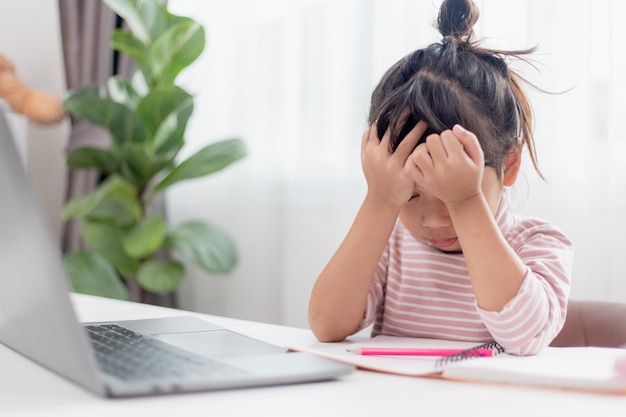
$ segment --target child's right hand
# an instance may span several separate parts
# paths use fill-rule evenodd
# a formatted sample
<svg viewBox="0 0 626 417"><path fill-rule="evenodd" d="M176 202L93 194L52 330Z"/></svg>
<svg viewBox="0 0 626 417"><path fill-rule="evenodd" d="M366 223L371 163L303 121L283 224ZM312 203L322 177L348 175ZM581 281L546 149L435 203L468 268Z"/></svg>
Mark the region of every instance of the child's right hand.
<svg viewBox="0 0 626 417"><path fill-rule="evenodd" d="M398 209L408 202L415 192L415 182L405 169L405 162L427 129L426 122L420 121L405 137L393 153L389 150L390 133L387 129L381 141L377 136L376 122L362 135L361 156L362 167L368 186L367 198L373 199L378 203L388 205Z"/></svg>

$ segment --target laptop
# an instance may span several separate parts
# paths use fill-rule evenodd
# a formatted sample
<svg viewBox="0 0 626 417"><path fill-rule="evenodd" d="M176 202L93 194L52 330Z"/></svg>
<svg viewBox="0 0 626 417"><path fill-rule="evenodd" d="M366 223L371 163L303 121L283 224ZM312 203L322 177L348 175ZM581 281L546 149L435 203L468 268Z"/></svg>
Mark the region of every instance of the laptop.
<svg viewBox="0 0 626 417"><path fill-rule="evenodd" d="M193 316L171 317L123 321L112 323L79 323L72 306L60 250L49 230L18 154L4 113L0 110L0 342L15 351L73 382L103 397L119 397L277 385L329 380L352 372L355 367L307 353L289 351L285 348L247 337ZM127 339L136 345L131 349L126 344Z"/></svg>

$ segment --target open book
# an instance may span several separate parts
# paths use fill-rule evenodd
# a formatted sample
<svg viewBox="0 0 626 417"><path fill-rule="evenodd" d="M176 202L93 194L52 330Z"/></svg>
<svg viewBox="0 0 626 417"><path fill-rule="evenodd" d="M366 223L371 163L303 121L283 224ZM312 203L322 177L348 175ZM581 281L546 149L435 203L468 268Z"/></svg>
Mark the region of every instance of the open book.
<svg viewBox="0 0 626 417"><path fill-rule="evenodd" d="M357 343L348 341L336 343L324 343L313 341L308 346L290 346L292 350L305 351L355 365L359 368L388 373L412 376L439 376L450 379L513 384L621 394L626 395L626 376L620 376L615 369L615 362L626 357L626 349L583 347L561 348L549 347L535 356L515 356L504 353L491 357L476 357L455 361L443 362L436 357L396 356L364 356L350 352L355 348L372 347L436 349L469 349L475 347L474 343L448 341L441 340L383 336L378 336Z"/></svg>

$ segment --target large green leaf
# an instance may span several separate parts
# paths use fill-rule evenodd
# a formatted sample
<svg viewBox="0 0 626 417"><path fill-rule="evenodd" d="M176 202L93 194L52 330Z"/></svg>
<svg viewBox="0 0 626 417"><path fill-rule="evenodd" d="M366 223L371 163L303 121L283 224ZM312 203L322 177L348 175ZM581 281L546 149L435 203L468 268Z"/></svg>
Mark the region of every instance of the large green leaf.
<svg viewBox="0 0 626 417"><path fill-rule="evenodd" d="M148 135L141 120L133 110L125 105L114 101L109 98L96 95L87 95L83 90L76 93L72 92L66 96L63 103L66 109L71 113L89 122L103 127L109 130L112 139L116 145L120 146L128 141L135 142L141 142L147 140Z"/></svg>
<svg viewBox="0 0 626 417"><path fill-rule="evenodd" d="M155 172L154 165L159 162L152 151L150 145L146 143L135 143L128 144L120 149L120 170L121 174L135 185L139 189L143 188L158 171ZM160 170L164 166L160 164Z"/></svg>
<svg viewBox="0 0 626 417"><path fill-rule="evenodd" d="M147 83L144 73L141 71L135 71L132 77L131 82L132 86L139 96L144 96L148 93L150 89Z"/></svg>
<svg viewBox="0 0 626 417"><path fill-rule="evenodd" d="M112 218L114 224L116 217L121 216L125 218L139 219L141 215L141 208L140 203L137 199L137 188L119 175L112 175L103 182L96 190L89 194L82 196L78 196L70 200L63 209L62 216L64 220L76 217L82 217L90 215L99 207L102 202L112 197L116 198L120 203L117 209L112 208L110 214L108 210L104 208L99 208L99 216L103 218ZM115 210L123 210L125 214L121 213Z"/></svg>
<svg viewBox="0 0 626 417"><path fill-rule="evenodd" d="M232 239L225 233L216 227L200 221L189 221L171 230L166 239L164 246L172 249L191 260L209 272L218 273L229 273L237 263L238 259L238 255L236 247Z"/></svg>
<svg viewBox="0 0 626 417"><path fill-rule="evenodd" d="M127 227L134 224L142 216L142 207L137 195L137 188L123 178L117 175L113 175L103 182L100 186L93 194L94 203L90 207L90 212L83 214L91 219L111 224L121 228Z"/></svg>
<svg viewBox="0 0 626 417"><path fill-rule="evenodd" d="M160 191L180 181L200 177L214 173L226 167L236 161L246 156L247 152L245 145L241 140L236 138L221 141L211 144L200 150L183 162L165 177L155 188L156 191Z"/></svg>
<svg viewBox="0 0 626 417"><path fill-rule="evenodd" d="M164 118L153 138L154 149L158 153L163 153L175 149L180 150L184 144L184 132L186 121L179 122L179 114L173 113ZM185 119L188 119L192 112L192 103L190 100L188 105L185 109Z"/></svg>
<svg viewBox="0 0 626 417"><path fill-rule="evenodd" d="M148 44L157 39L167 26L167 17L163 8L157 1L151 0L105 0L106 5L124 19L135 36L143 43Z"/></svg>
<svg viewBox="0 0 626 417"><path fill-rule="evenodd" d="M153 215L149 215L141 222L134 227L124 238L123 243L125 251L132 257L139 259L147 257L152 254L161 247L165 239L166 233L166 225L164 220L161 216Z"/></svg>
<svg viewBox="0 0 626 417"><path fill-rule="evenodd" d="M88 194L90 195L78 196L73 198L64 206L62 211L61 216L63 220L67 220L72 218L81 217L88 215L99 202L99 200L95 194Z"/></svg>
<svg viewBox="0 0 626 417"><path fill-rule="evenodd" d="M133 183L138 190L144 189L156 175L167 167L172 166L172 160L176 156L171 154L157 155L151 151L151 147L147 144L130 144L119 150L120 167L119 171L127 180Z"/></svg>
<svg viewBox="0 0 626 417"><path fill-rule="evenodd" d="M142 42L133 34L120 29L113 31L110 39L111 45L113 49L129 55L136 61L140 68L145 67L146 65L147 52L146 45Z"/></svg>
<svg viewBox="0 0 626 417"><path fill-rule="evenodd" d="M139 265L138 261L128 255L123 248L123 240L124 236L123 232L119 229L106 223L84 219L81 223L81 234L85 243L89 248L103 256L117 268L121 274L127 277L136 275Z"/></svg>
<svg viewBox="0 0 626 417"><path fill-rule="evenodd" d="M138 281L141 287L150 291L161 294L166 294L176 290L184 278L185 271L183 265L179 262L168 260L149 260L144 263L140 269L137 276Z"/></svg>
<svg viewBox="0 0 626 417"><path fill-rule="evenodd" d="M84 251L78 251L74 252L70 252L64 255L64 265L73 291L80 293L106 297L127 300L131 299L129 292L112 265L103 257L96 253Z"/></svg>
<svg viewBox="0 0 626 417"><path fill-rule="evenodd" d="M106 195L116 194L135 195L137 191L135 186L127 181L122 177L118 175L113 175L109 177L98 187L97 192Z"/></svg>
<svg viewBox="0 0 626 417"><path fill-rule="evenodd" d="M123 78L116 76L108 78L107 85L107 90L110 98L114 101L122 104L131 109L136 109L141 97L139 95L135 90L132 84Z"/></svg>
<svg viewBox="0 0 626 417"><path fill-rule="evenodd" d="M153 85L161 85L166 86L174 84L174 80L181 71L188 66L198 58L202 52L205 46L205 36L204 29L200 24L189 18L181 18L178 23L171 27L155 41L149 50L148 57L148 62L150 66L150 78L149 83Z"/></svg>
<svg viewBox="0 0 626 417"><path fill-rule="evenodd" d="M182 89L178 87L166 87L155 89L150 92L142 99L137 108L137 112L147 130L149 130L152 137L152 147L159 153L162 148L170 149L172 144L177 146L182 142L186 126L193 110L193 101L192 96Z"/></svg>
<svg viewBox="0 0 626 417"><path fill-rule="evenodd" d="M172 14L167 11L167 9L163 9L165 10L165 17L167 21L166 27L169 28L174 26L182 22L187 21L190 19L189 17L176 15Z"/></svg>
<svg viewBox="0 0 626 417"><path fill-rule="evenodd" d="M141 216L141 207L135 196L130 196L120 194L116 195L110 195L100 201L87 215L90 220L95 220L109 224L118 228L126 228L134 225Z"/></svg>
<svg viewBox="0 0 626 417"><path fill-rule="evenodd" d="M118 166L117 159L110 151L103 149L88 147L81 147L75 149L68 154L67 161L68 166L73 169L95 169L108 174L116 172Z"/></svg>

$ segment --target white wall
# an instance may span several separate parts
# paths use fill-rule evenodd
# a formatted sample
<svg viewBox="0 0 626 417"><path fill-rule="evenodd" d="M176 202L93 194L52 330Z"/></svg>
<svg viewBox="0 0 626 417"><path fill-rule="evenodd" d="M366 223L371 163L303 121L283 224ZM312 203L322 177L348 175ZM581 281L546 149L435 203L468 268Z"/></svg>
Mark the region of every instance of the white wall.
<svg viewBox="0 0 626 417"><path fill-rule="evenodd" d="M57 0L0 0L0 52L12 61L20 78L28 85L35 89L49 92L61 96L65 90L64 72L57 5ZM45 214L56 236L60 237L61 227L60 212L63 202L65 175L64 149L67 142L69 127L67 120L54 125L38 125L26 122L17 116L9 116L13 120L12 127L24 146L29 174L36 190L44 206ZM0 108L5 111L8 106L2 101Z"/></svg>

